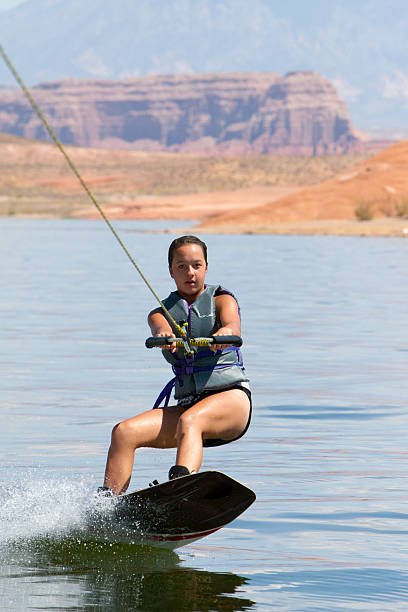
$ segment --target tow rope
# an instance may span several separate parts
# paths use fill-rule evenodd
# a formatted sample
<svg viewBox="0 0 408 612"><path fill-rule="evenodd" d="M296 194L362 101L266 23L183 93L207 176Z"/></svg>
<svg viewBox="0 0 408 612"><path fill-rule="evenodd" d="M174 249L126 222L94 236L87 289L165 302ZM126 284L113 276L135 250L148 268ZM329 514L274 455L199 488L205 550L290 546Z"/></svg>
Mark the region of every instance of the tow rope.
<svg viewBox="0 0 408 612"><path fill-rule="evenodd" d="M41 110L12 63L1 44L0 45L0 54L32 107L42 122L48 133L64 157L69 166L105 222L146 285L158 302L169 320L182 338L187 338L186 329L178 324L166 308L134 259L113 226L88 186L52 128L46 119Z"/></svg>

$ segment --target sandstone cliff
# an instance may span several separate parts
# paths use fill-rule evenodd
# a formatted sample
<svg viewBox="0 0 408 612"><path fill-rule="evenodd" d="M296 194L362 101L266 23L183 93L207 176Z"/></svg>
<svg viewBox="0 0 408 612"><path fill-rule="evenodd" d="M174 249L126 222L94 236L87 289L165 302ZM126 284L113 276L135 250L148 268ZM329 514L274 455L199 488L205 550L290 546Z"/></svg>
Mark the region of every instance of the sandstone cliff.
<svg viewBox="0 0 408 612"><path fill-rule="evenodd" d="M73 80L42 84L32 89L32 93L51 123L62 142L89 147L210 154L289 154L314 155L355 151L364 146L353 131L346 106L339 97L333 85L317 73L307 71L289 73L285 76L272 73L261 73L148 77L123 81ZM45 139L44 128L17 88L2 88L0 92L0 132L31 138Z"/></svg>

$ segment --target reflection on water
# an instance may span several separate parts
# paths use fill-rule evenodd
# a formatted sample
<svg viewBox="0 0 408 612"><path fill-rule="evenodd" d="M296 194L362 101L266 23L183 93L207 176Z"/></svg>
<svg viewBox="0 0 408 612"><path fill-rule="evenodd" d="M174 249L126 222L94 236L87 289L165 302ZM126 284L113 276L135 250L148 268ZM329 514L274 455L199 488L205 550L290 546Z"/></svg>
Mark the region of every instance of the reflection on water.
<svg viewBox="0 0 408 612"><path fill-rule="evenodd" d="M407 608L408 502L406 475L408 429L407 424L408 284L406 280L407 242L402 239L365 239L337 237L206 236L210 252L209 283L222 282L238 295L243 312L245 361L252 383L255 411L249 434L236 443L204 452L204 468L224 471L256 491L258 501L236 521L220 531L175 553L129 543L92 539L83 520L93 492L101 482L111 427L117 422L150 406L170 375L158 352L145 350L146 314L155 304L102 223L81 221L37 221L6 219L0 221L0 284L1 348L0 465L0 583L3 609L210 610L270 610L286 611L377 610L381 612ZM165 264L170 235L140 233L141 223L117 223L132 253L162 297L173 288ZM164 481L175 452L143 450L136 457L132 488L142 487L155 478Z"/></svg>
<svg viewBox="0 0 408 612"><path fill-rule="evenodd" d="M0 510L0 578L2 582L2 609L19 610L31 607L30 602L36 601L34 608L70 610L75 597L75 608L117 610L139 609L154 610L240 610L249 609L254 602L236 593L248 580L231 572L221 573L202 571L183 567L177 554L169 550L151 547L128 541L117 541L112 535L112 529L98 530L98 539L93 536L94 530L88 521L94 510L106 513L106 524L109 525L109 500L95 498L85 483L77 483L67 480L54 481L42 479L37 471L32 471L29 478L23 476L18 482L3 488L0 492L1 505ZM137 540L137 534L131 534L125 540Z"/></svg>
<svg viewBox="0 0 408 612"><path fill-rule="evenodd" d="M31 587L25 591L6 593L2 600L7 609L22 609L34 600L36 609L72 610L72 598L75 597L75 609L91 610L178 610L182 611L201 610L248 610L254 603L248 599L235 596L236 591L246 583L247 579L231 573L221 574L184 568L180 567L180 560L175 552L128 544L96 541L72 538L59 540L54 538L28 540L14 545L2 553L3 563L7 562L8 571L5 575L2 566L2 577L18 580L24 584L29 580ZM68 580L70 588L60 588Z"/></svg>

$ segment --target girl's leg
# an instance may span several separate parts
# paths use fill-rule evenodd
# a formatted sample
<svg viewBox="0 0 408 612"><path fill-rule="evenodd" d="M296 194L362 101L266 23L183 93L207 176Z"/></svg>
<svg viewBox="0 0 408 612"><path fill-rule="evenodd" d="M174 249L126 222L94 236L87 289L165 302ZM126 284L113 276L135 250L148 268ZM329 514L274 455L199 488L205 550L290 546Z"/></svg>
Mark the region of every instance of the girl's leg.
<svg viewBox="0 0 408 612"><path fill-rule="evenodd" d="M243 431L247 424L250 410L250 402L245 392L238 389L232 389L215 394L203 399L179 416L177 428L177 464L186 466L190 471L199 469L202 461L203 446L201 441L206 438L219 438L225 440L233 440Z"/></svg>
<svg viewBox="0 0 408 612"><path fill-rule="evenodd" d="M135 450L141 447L164 448L173 448L177 446L176 430L180 412L178 407L174 406L160 409L149 410L141 414L123 421L113 428L110 448L109 449L106 467L104 486L111 488L116 496L125 492L129 484L132 474Z"/></svg>

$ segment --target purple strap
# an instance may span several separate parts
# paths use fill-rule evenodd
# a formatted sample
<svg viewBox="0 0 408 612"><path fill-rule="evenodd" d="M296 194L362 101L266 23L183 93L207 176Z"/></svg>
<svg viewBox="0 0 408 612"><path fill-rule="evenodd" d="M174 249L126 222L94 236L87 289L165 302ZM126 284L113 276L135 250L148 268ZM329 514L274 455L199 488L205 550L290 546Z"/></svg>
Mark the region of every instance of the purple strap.
<svg viewBox="0 0 408 612"><path fill-rule="evenodd" d="M157 409L165 398L165 402L164 406L167 407L169 403L170 397L172 390L175 385L176 379L178 377L175 377L169 381L160 393L156 400L154 405L152 409Z"/></svg>
<svg viewBox="0 0 408 612"><path fill-rule="evenodd" d="M184 361L180 360L179 364L173 365L172 367L173 371L177 379L181 376L192 374L199 372L224 369L235 365L243 367L243 363L241 354L240 350L236 347L232 347L224 350L220 353L229 352L231 349L237 351L238 363L234 364L221 364L205 366L195 365L193 364L193 360L190 362L187 360ZM204 357L203 353L201 353L200 358Z"/></svg>
<svg viewBox="0 0 408 612"><path fill-rule="evenodd" d="M189 375L199 372L224 369L233 366L243 367L243 362L241 352L238 347L229 347L220 352L223 353L233 350L237 352L238 363L234 364L223 364L207 366L193 365L194 359L195 358L179 360L178 364L172 366L175 377L169 381L160 393L155 402L153 408L154 409L159 407L163 400L165 400L164 407L168 406L172 390L178 380L182 387L182 376ZM199 355L200 359L215 354L211 351L201 351Z"/></svg>

